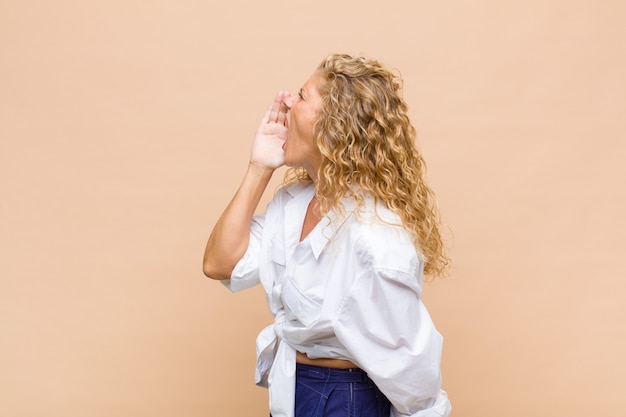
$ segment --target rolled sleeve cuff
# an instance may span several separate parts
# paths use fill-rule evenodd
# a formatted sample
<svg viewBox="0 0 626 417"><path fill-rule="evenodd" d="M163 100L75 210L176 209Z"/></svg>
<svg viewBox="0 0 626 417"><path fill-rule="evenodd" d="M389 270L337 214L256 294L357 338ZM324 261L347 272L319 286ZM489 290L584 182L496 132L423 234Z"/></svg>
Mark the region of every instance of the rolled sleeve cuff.
<svg viewBox="0 0 626 417"><path fill-rule="evenodd" d="M251 240L250 245L244 255L239 261L234 268L230 279L224 280L221 283L228 288L231 292L236 292L250 288L259 283L258 256L258 251L257 244Z"/></svg>
<svg viewBox="0 0 626 417"><path fill-rule="evenodd" d="M446 392L441 389L438 395L433 406L429 408L418 411L412 414L400 414L393 406L390 415L392 417L445 417L449 416L452 408Z"/></svg>

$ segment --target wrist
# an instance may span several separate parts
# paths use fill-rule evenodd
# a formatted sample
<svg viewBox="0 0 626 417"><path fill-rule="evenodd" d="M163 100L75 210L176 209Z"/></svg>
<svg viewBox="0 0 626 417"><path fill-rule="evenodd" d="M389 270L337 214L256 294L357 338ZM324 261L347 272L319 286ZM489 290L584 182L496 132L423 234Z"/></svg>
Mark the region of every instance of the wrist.
<svg viewBox="0 0 626 417"><path fill-rule="evenodd" d="M250 162L248 166L248 172L253 175L263 177L271 177L275 169L275 168L264 166L257 163L251 162Z"/></svg>

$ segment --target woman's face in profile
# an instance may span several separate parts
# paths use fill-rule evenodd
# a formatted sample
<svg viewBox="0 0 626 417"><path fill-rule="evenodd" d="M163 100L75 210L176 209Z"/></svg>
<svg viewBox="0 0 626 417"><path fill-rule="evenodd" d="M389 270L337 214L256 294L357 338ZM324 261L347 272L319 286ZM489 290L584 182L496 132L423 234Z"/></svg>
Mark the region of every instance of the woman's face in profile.
<svg viewBox="0 0 626 417"><path fill-rule="evenodd" d="M322 105L322 98L319 92L319 86L322 81L322 77L316 72L309 78L297 94L286 99L284 104L288 107L287 123L288 131L287 138L283 146L285 154L285 165L292 167L301 167L306 169L310 176L315 175L318 167L321 160L321 156L314 137L314 125L318 119L320 110Z"/></svg>

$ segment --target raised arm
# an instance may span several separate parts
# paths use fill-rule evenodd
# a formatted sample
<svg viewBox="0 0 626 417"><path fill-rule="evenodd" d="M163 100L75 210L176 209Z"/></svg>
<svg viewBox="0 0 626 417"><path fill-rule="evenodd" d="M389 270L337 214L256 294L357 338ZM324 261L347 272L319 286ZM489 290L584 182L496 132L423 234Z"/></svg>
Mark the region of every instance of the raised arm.
<svg viewBox="0 0 626 417"><path fill-rule="evenodd" d="M204 274L210 278L223 280L229 278L235 266L244 254L248 246L251 222L261 197L275 169L283 165L284 155L282 147L287 135L286 118L287 108L283 102L289 96L289 92L279 92L267 110L257 130L252 147L250 162L242 182L235 195L218 220L208 240L204 254L203 269Z"/></svg>

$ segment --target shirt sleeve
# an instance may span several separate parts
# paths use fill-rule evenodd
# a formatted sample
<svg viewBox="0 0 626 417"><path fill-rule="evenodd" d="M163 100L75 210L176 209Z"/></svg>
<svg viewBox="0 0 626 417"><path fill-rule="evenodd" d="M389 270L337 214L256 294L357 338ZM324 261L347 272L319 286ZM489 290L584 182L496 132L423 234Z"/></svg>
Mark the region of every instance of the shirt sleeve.
<svg viewBox="0 0 626 417"><path fill-rule="evenodd" d="M334 325L336 336L351 355L351 360L365 371L392 403L392 416L446 416L450 409L445 392L440 390L441 384L440 366L442 338L435 328L421 298L421 288L416 276L401 271L372 267L364 269L354 282L342 305Z"/></svg>
<svg viewBox="0 0 626 417"><path fill-rule="evenodd" d="M261 255L261 245L265 219L265 214L256 216L252 220L248 247L244 255L238 262L233 270L230 278L221 282L234 293L254 286L259 283L259 266Z"/></svg>

